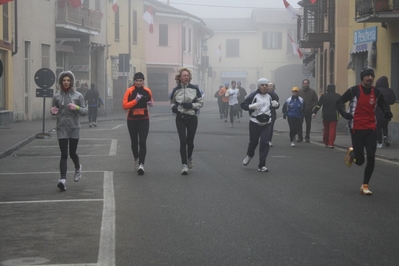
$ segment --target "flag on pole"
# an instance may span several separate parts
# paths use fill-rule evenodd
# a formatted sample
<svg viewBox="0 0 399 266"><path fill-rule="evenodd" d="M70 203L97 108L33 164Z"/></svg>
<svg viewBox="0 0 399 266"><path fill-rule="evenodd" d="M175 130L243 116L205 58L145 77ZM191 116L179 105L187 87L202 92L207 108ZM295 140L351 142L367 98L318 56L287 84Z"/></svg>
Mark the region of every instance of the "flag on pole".
<svg viewBox="0 0 399 266"><path fill-rule="evenodd" d="M109 0L110 3L112 3L112 8L114 12L117 12L118 10L117 0Z"/></svg>
<svg viewBox="0 0 399 266"><path fill-rule="evenodd" d="M11 0L0 0L0 5L3 4L13 1Z"/></svg>
<svg viewBox="0 0 399 266"><path fill-rule="evenodd" d="M311 4L315 4L317 0L310 0Z"/></svg>
<svg viewBox="0 0 399 266"><path fill-rule="evenodd" d="M291 41L293 49L294 54L299 56L300 60L301 58L302 60L303 54L299 47L297 43L294 42L294 41L288 33L287 34L288 36Z"/></svg>
<svg viewBox="0 0 399 266"><path fill-rule="evenodd" d="M292 19L296 19L299 15L295 9L286 1L288 0L283 0L284 4L285 7L287 11L291 17Z"/></svg>
<svg viewBox="0 0 399 266"><path fill-rule="evenodd" d="M215 53L219 58L219 63L221 63L222 56L221 45L221 43L216 50Z"/></svg>
<svg viewBox="0 0 399 266"><path fill-rule="evenodd" d="M153 27L153 14L152 7L150 6L143 15L142 17L149 25L149 32L152 34L154 30Z"/></svg>

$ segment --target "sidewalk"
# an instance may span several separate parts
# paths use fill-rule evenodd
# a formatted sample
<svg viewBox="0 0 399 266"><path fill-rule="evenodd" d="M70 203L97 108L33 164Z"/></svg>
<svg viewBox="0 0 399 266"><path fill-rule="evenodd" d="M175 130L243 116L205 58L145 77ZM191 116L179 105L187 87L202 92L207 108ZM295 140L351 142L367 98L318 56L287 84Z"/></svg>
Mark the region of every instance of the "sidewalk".
<svg viewBox="0 0 399 266"><path fill-rule="evenodd" d="M16 122L6 127L0 127L0 159L11 154L23 146L35 139L37 134L43 133L43 120L36 120L38 121ZM387 148L377 149L376 154L377 157L389 160L399 161L399 143L391 143L391 147ZM312 119L311 142L319 143L323 144L322 137L322 123L320 119ZM335 146L344 149L348 148L351 144L350 134L338 132L336 137ZM287 121L279 117L275 124L274 131L287 134L287 144L288 142L288 135L289 129ZM111 115L98 117L97 121L118 120L126 120L124 111L120 110ZM52 138L56 138L56 132L51 130L55 128L56 121L53 117L45 121L45 133L50 132ZM163 113L165 112L164 108L169 108L166 103L159 103L158 107L154 106L151 112L152 116ZM209 102L204 109L208 112L218 113L216 103L212 102ZM86 117L80 119L82 125L88 124L88 122Z"/></svg>

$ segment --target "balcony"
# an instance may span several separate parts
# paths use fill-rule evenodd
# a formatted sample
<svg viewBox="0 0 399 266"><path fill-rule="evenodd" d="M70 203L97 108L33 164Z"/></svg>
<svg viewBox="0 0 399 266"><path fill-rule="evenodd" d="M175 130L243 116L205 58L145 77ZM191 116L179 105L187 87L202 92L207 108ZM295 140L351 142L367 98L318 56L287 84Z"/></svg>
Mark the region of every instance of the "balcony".
<svg viewBox="0 0 399 266"><path fill-rule="evenodd" d="M76 32L89 34L94 35L98 35L101 30L101 25L102 13L98 11L88 9L83 6L75 8L61 0L57 5L56 28L59 29L65 29Z"/></svg>
<svg viewBox="0 0 399 266"><path fill-rule="evenodd" d="M382 22L380 23L399 22L399 0L356 0L355 13L356 11L355 17L355 21L359 23L366 22Z"/></svg>

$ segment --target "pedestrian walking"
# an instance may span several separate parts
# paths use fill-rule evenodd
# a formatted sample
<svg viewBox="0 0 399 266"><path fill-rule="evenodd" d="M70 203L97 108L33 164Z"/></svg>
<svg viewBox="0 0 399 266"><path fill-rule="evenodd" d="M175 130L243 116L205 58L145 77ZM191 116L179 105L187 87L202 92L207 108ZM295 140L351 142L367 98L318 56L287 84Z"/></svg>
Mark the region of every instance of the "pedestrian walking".
<svg viewBox="0 0 399 266"><path fill-rule="evenodd" d="M188 175L188 169L193 168L193 160L194 140L198 124L198 118L196 115L196 110L200 109L203 105L203 99L199 88L189 82L192 80L192 72L189 68L181 67L175 75L175 78L177 85L173 90L170 99L172 112L176 114L175 122L179 137L180 143L180 153L182 165L181 175Z"/></svg>
<svg viewBox="0 0 399 266"><path fill-rule="evenodd" d="M225 82L224 87L219 90L219 96L220 96L222 101L223 117L225 121L226 123L227 121L228 114L229 108L229 97L226 97L225 94L226 92L229 88L229 83L227 82Z"/></svg>
<svg viewBox="0 0 399 266"><path fill-rule="evenodd" d="M75 167L74 181L77 182L82 178L82 166L78 154L76 153L80 136L80 130L81 126L79 120L79 115L84 116L87 114L87 108L85 107L85 103L83 95L76 91L74 74L70 71L64 71L59 74L57 84L60 89L60 91L54 95L50 111L52 115L56 115L57 119L56 129L58 142L61 153L61 157L59 166L61 178L58 181L57 187L62 191L66 191L66 181L67 169L68 149L69 151L69 155L73 162Z"/></svg>
<svg viewBox="0 0 399 266"><path fill-rule="evenodd" d="M243 165L247 166L254 155L256 147L259 145L259 157L258 172L268 172L266 165L266 159L269 152L269 142L270 128L272 121L271 114L272 116L272 109L278 108L279 104L276 98L268 92L268 81L265 77L258 80L258 89L249 95L241 104L242 109L249 112L250 117L249 128L249 132L250 138L247 150L247 154L243 161Z"/></svg>
<svg viewBox="0 0 399 266"><path fill-rule="evenodd" d="M343 94L337 102L336 106L342 117L348 120L351 135L352 147L348 147L344 160L347 167L351 167L353 162L360 166L365 162L364 149L366 153L367 160L363 178L363 182L360 188L360 193L364 195L373 195L369 188L369 184L375 165L376 139L376 125L375 110L377 106L381 108L386 118L388 119L392 118L392 114L382 95L381 91L373 86L375 76L373 68L364 68L360 74L361 83L350 88ZM349 101L349 109L347 113L344 109L343 105Z"/></svg>
<svg viewBox="0 0 399 266"><path fill-rule="evenodd" d="M309 143L310 141L310 136L312 117L312 112L313 108L317 105L318 99L317 95L315 91L309 87L310 83L309 79L304 79L302 82L302 87L299 92L299 96L302 97L305 103L305 109L303 115L301 119L301 127L298 136L298 142L304 141L303 140L303 132L302 127L304 120L306 125L305 134L305 142Z"/></svg>
<svg viewBox="0 0 399 266"><path fill-rule="evenodd" d="M231 128L234 127L234 123L235 121L239 122L241 120L237 119L239 120L236 119L238 111L238 106L239 90L240 89L236 88L236 81L232 80L234 81L231 81L231 88L230 88L226 91L225 96L229 98L229 103L228 101L229 107L229 114L231 126L230 125Z"/></svg>
<svg viewBox="0 0 399 266"><path fill-rule="evenodd" d="M90 90L86 93L85 97L85 101L88 107L88 113L89 127L91 128L92 126L97 127L97 117L98 109L103 103L102 99L101 99L98 91L97 88L94 83L91 83L91 85Z"/></svg>
<svg viewBox="0 0 399 266"><path fill-rule="evenodd" d="M284 104L282 109L283 115L283 119L287 119L289 126L290 131L289 136L291 144L290 143L291 147L295 147L295 136L300 133L301 127L301 120L303 116L305 108L305 103L303 98L299 96L299 87L292 87L292 96L287 99Z"/></svg>
<svg viewBox="0 0 399 266"><path fill-rule="evenodd" d="M139 72L134 74L134 85L127 89L124 96L122 104L124 110L127 110L127 125L131 141L131 149L133 153L134 161L134 168L140 176L146 172L144 167L147 150L146 142L149 131L149 113L148 106L152 107L154 103L151 90L147 87L144 86L144 82L145 78L143 73Z"/></svg>
<svg viewBox="0 0 399 266"><path fill-rule="evenodd" d="M388 125L391 120L390 118L386 118L382 110L378 107L376 110L377 126L377 148L382 148L384 142L385 147L389 147L390 146L390 142L388 136ZM393 91L389 86L388 78L385 76L381 76L376 82L376 86L381 92L384 98L384 99L388 105L393 105L396 101L396 97Z"/></svg>
<svg viewBox="0 0 399 266"><path fill-rule="evenodd" d="M223 107L222 96L219 95L220 90L224 87L221 85L220 85L218 90L215 92L214 97L217 98L217 102L219 111L220 119L223 119L224 117L224 111Z"/></svg>
<svg viewBox="0 0 399 266"><path fill-rule="evenodd" d="M337 124L339 119L339 115L338 111L336 107L336 102L340 99L341 95L335 92L336 88L335 84L329 84L327 87L327 93L323 94L320 98L317 104L313 110L313 118L316 118L317 113L322 107L322 114L321 116L323 124L324 129L323 134L323 142L325 145L325 147L332 149L334 148L334 144L336 137L336 132Z"/></svg>
<svg viewBox="0 0 399 266"><path fill-rule="evenodd" d="M274 125L277 118L276 108L272 108L271 111L272 122L271 122L269 138L269 146L272 147L272 139L274 131ZM279 98L276 92L275 91L276 88L274 83L273 82L269 82L268 85L268 93L274 97L278 102L279 100Z"/></svg>

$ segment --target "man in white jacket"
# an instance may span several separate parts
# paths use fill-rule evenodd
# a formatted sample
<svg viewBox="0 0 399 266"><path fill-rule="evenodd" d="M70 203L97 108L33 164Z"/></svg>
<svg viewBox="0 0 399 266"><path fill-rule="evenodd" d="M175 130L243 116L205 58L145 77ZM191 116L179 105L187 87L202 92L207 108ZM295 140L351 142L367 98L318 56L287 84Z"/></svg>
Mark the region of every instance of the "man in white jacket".
<svg viewBox="0 0 399 266"><path fill-rule="evenodd" d="M225 96L230 98L229 99L230 120L231 126L229 127L234 127L234 121L237 115L238 109L238 104L239 90L240 89L236 88L236 81L233 80L231 83L231 88L229 88L226 92Z"/></svg>

